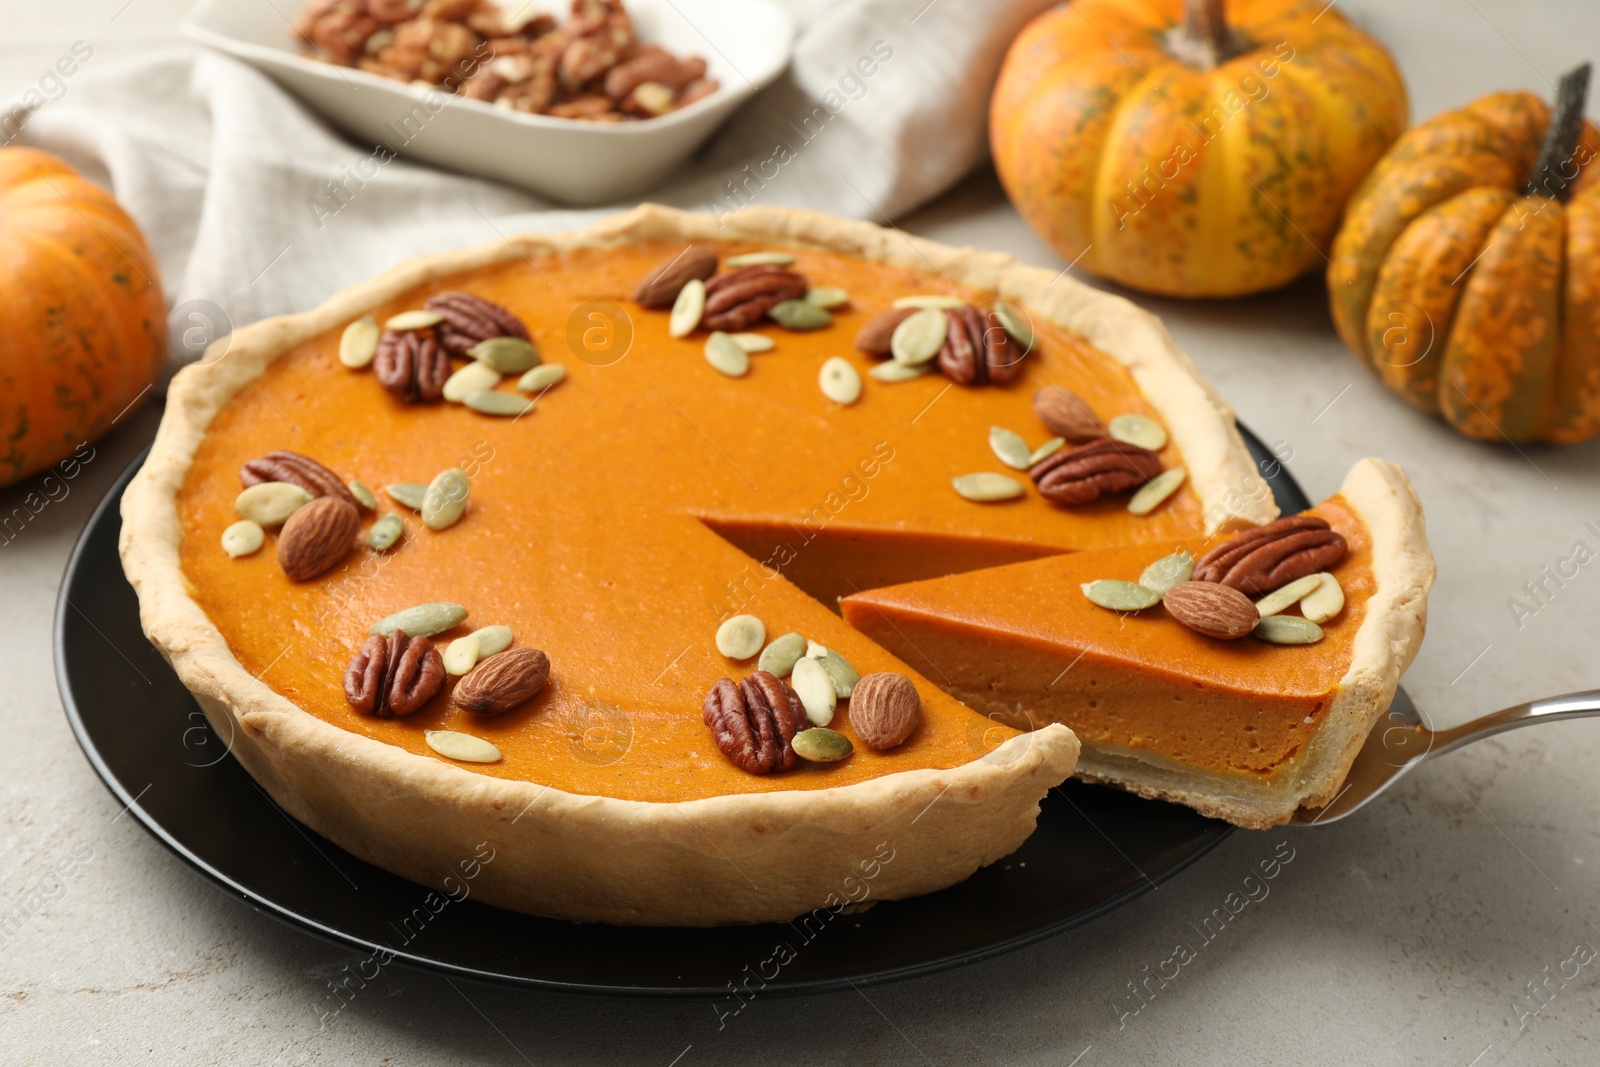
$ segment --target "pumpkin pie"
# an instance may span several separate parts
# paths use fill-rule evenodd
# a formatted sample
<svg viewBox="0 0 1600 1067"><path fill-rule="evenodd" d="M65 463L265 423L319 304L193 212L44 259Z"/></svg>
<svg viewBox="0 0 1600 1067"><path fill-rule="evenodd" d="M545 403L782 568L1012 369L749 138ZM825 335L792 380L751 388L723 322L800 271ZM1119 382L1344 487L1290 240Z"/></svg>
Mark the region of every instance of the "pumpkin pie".
<svg viewBox="0 0 1600 1067"><path fill-rule="evenodd" d="M999 255L943 246L872 226L794 210L750 209L720 220L647 206L570 234L525 236L408 262L307 312L244 327L175 379L155 446L123 498L122 554L148 636L169 660L241 763L288 812L355 854L416 881L441 886L487 842L495 857L472 881L480 899L518 910L585 921L692 925L776 921L853 900L868 866L873 901L947 887L1012 851L1033 829L1041 795L1074 771L1080 743L1067 726L973 711L883 637L856 629L837 613L839 598L968 571L1009 577L1016 566L1069 564L1078 553L1159 551L1160 546L1256 527L1277 512L1226 407L1153 317L1120 299ZM1054 385L1109 422L1130 415L1155 468L1187 470L1183 485L1145 515L1130 512L1125 491L1068 506L1050 501L1017 470L1014 500L955 489L965 474L1001 475L990 427L1010 427L1037 445L1051 433L1034 416L1033 393ZM639 304L639 284L692 245L710 249L724 275L744 264L801 274L827 319L728 318L727 297L705 302L754 351L735 376L709 359L705 330L685 334L679 312ZM789 735L819 721L814 670L785 679L718 651L718 629L739 615L760 618L767 639L796 632L818 663L904 677L920 699L920 718L897 745L864 726L841 680L829 744L849 743L841 761L794 760ZM419 402L438 390L437 348L460 370L472 349L439 312L456 301L516 356L530 343L566 371L525 413L509 376L486 403ZM905 299L948 310L950 353L991 353L1014 331L1018 366L959 364L898 382L870 376L879 360L851 346L861 329ZM241 506L241 483L296 481L281 453L335 477L256 552L218 547ZM471 491L438 529L380 491L351 519L365 488L429 483L441 471ZM439 684L433 656L484 626L509 627L514 646ZM429 631L434 649L371 635L376 623L406 608L442 602L466 612ZM741 699L751 745L775 730L783 744L763 774L721 717ZM478 673L516 652L523 698L504 711ZM342 349L367 316L388 327L375 369ZM490 763L445 758L430 730L493 746ZM844 362L865 385L858 398L821 388ZM372 548L375 526L401 521L407 532L390 548ZM305 563L333 546L325 570Z"/></svg>
<svg viewBox="0 0 1600 1067"><path fill-rule="evenodd" d="M1083 744L1076 775L1117 784L1142 795L1176 801L1242 826L1262 828L1288 821L1301 807L1318 808L1332 801L1373 725L1389 704L1421 641L1433 568L1416 497L1399 467L1369 458L1354 466L1339 493L1307 512L1343 538L1347 552L1330 571L1343 598L1314 644L1285 646L1251 638L1222 641L1189 628L1159 608L1117 613L1090 602L1083 586L1102 580L1136 580L1158 559L1218 557L1227 540L1197 536L1159 546L1141 545L1085 552L862 592L843 600L844 619L975 710L1002 724L1030 730L1057 722L1069 726Z"/></svg>

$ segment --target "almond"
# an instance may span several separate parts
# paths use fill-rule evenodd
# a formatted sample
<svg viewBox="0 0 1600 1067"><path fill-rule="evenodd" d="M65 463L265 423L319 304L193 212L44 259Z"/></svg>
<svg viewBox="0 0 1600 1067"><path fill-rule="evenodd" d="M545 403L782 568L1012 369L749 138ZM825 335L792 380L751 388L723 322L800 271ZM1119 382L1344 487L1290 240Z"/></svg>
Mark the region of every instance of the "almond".
<svg viewBox="0 0 1600 1067"><path fill-rule="evenodd" d="M856 348L873 356L886 357L891 354L891 341L895 328L919 309L915 307L903 307L884 311L866 322L859 331L855 340Z"/></svg>
<svg viewBox="0 0 1600 1067"><path fill-rule="evenodd" d="M359 513L353 505L336 496L322 496L297 509L284 524L278 539L277 558L284 573L293 581L306 581L325 573L341 562L352 548L360 527Z"/></svg>
<svg viewBox="0 0 1600 1067"><path fill-rule="evenodd" d="M634 295L635 302L647 308L669 308L673 306L681 289L691 280L705 280L715 273L718 263L717 254L705 245L689 245L681 252L656 268L639 283Z"/></svg>
<svg viewBox="0 0 1600 1067"><path fill-rule="evenodd" d="M875 750L886 750L899 745L913 732L922 717L920 697L913 683L906 676L892 672L878 672L862 677L855 685L850 697L849 720L852 728L865 745Z"/></svg>
<svg viewBox="0 0 1600 1067"><path fill-rule="evenodd" d="M1072 391L1052 384L1039 389L1034 395L1033 404L1036 414L1049 429L1073 443L1085 443L1104 438L1107 434L1105 426L1086 401Z"/></svg>
<svg viewBox="0 0 1600 1067"><path fill-rule="evenodd" d="M499 714L525 703L543 688L550 674L550 661L542 650L518 647L506 650L482 660L456 685L452 698L453 703L464 711L481 715Z"/></svg>
<svg viewBox="0 0 1600 1067"><path fill-rule="evenodd" d="M1261 617L1254 603L1238 590L1217 583L1190 580L1174 585L1163 598L1167 610L1177 621L1203 635L1225 640L1236 639L1252 632Z"/></svg>

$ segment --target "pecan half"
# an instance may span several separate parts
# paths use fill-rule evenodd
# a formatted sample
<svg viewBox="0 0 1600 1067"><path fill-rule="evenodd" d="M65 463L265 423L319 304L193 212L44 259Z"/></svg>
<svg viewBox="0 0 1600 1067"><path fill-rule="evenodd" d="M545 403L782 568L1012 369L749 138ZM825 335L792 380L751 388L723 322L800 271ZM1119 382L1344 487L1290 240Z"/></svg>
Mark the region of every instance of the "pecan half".
<svg viewBox="0 0 1600 1067"><path fill-rule="evenodd" d="M676 255L658 266L643 278L634 292L634 301L647 308L671 308L683 286L691 280L706 280L714 274L718 265L718 257L712 249L703 245L689 245Z"/></svg>
<svg viewBox="0 0 1600 1067"><path fill-rule="evenodd" d="M435 328L435 337L448 353L459 358L469 358L469 350L480 342L497 337L507 336L531 340L527 327L519 318L503 306L470 293L455 291L437 293L424 302L424 307L443 316L443 320Z"/></svg>
<svg viewBox="0 0 1600 1067"><path fill-rule="evenodd" d="M1161 459L1154 451L1109 437L1057 452L1033 465L1028 472L1042 495L1053 502L1068 505L1087 504L1103 495L1123 491L1144 484L1162 471Z"/></svg>
<svg viewBox="0 0 1600 1067"><path fill-rule="evenodd" d="M704 700L703 719L712 732L719 749L736 765L749 773L764 774L792 768L798 760L791 746L794 735L806 725L803 705L792 685L768 672L759 670L737 683L725 678L714 684Z"/></svg>
<svg viewBox="0 0 1600 1067"><path fill-rule="evenodd" d="M959 384L971 385L1004 384L1014 379L1021 372L1022 349L1013 343L996 316L967 305L947 311L947 340L937 357L939 368L947 377Z"/></svg>
<svg viewBox="0 0 1600 1067"><path fill-rule="evenodd" d="M273 481L290 482L306 490L312 497L331 496L341 499L355 506L356 502L343 480L338 475L313 459L291 451L277 450L247 462L241 467L240 482L246 488L264 482Z"/></svg>
<svg viewBox="0 0 1600 1067"><path fill-rule="evenodd" d="M441 398L444 383L451 373L449 355L436 338L421 331L386 331L380 338L373 364L374 372L382 386L400 401L407 403L433 402Z"/></svg>
<svg viewBox="0 0 1600 1067"><path fill-rule="evenodd" d="M762 319L771 308L783 300L803 298L809 287L806 279L796 272L774 265L752 265L714 276L706 284L707 298L701 325L709 330L731 332L748 329Z"/></svg>
<svg viewBox="0 0 1600 1067"><path fill-rule="evenodd" d="M1330 569L1344 558L1348 550L1347 541L1322 519L1312 515L1298 515L1280 519L1241 534L1204 554L1196 563L1193 575L1194 580L1219 583L1249 594L1268 593L1302 577Z"/></svg>
<svg viewBox="0 0 1600 1067"><path fill-rule="evenodd" d="M360 712L380 717L393 717L411 714L428 702L442 687L445 675L441 655L427 637L411 637L398 631L389 635L373 635L367 639L350 663L342 680L347 701Z"/></svg>
<svg viewBox="0 0 1600 1067"><path fill-rule="evenodd" d="M947 333L945 344L937 354L937 365L944 375L959 384L984 384L988 380L984 346L982 315L974 308L965 305L946 311Z"/></svg>

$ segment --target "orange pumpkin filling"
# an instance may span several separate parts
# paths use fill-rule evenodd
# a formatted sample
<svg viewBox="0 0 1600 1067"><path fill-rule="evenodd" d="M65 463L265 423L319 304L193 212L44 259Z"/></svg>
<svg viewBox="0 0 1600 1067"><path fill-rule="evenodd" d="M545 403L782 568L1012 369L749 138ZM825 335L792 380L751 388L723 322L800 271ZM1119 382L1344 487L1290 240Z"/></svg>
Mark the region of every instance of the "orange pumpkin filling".
<svg viewBox="0 0 1600 1067"><path fill-rule="evenodd" d="M1029 408L1033 389L1055 383L1081 394L1098 412L1154 414L1123 367L1066 331L1037 320L1038 344L1023 375L1011 387L957 388L936 373L896 385L871 382L858 403L842 408L820 394L817 373L827 357L844 356L864 372L874 362L850 347L861 323L905 294L939 292L984 299L931 276L825 252L796 248L795 271L852 294L829 328L805 334L761 326L777 343L740 379L718 374L702 355L703 336L669 338L667 313L642 310L628 298L636 282L677 247L644 245L574 252L489 268L414 291L372 312L380 322L444 289L463 289L504 305L526 322L547 361L565 364L567 377L518 420L488 418L456 405L402 406L371 375L340 366L336 331L284 355L217 415L195 457L179 499L183 569L199 602L245 668L306 711L343 728L428 756L423 729L456 729L492 740L505 758L473 769L584 794L657 801L850 784L903 770L959 766L1012 735L917 677L925 718L909 741L884 754L858 746L845 762L759 777L741 772L718 751L700 713L711 683L755 668L720 657L711 640L722 617L745 611L764 619L769 639L792 630L839 652L861 673L908 668L834 614L834 597L876 587L1072 551L1198 539L1200 507L1186 487L1146 518L1127 514L1123 496L1068 510L1030 495L1008 504L976 505L951 490L952 476L997 467L987 442L989 426L1010 426L1037 443L1049 436ZM386 555L365 549L311 583L290 583L273 558L273 545L235 561L216 542L231 521L241 464L276 448L297 451L370 486L423 481L456 464L471 478L471 501L460 523L436 533L379 492L380 512L405 516L407 536ZM461 603L471 615L439 642L488 624L510 625L519 645L544 649L554 666L550 683L531 703L495 718L476 718L451 706L445 692L405 719L370 719L348 706L341 675L374 620L430 600ZM1333 641L1307 648L1269 650L1285 666L1271 681L1348 653ZM1226 681L1232 649L1196 646L1184 669ZM1291 700L1262 710L1289 737L1305 711ZM1170 444L1161 456L1169 467L1184 461ZM851 734L843 703L832 727Z"/></svg>

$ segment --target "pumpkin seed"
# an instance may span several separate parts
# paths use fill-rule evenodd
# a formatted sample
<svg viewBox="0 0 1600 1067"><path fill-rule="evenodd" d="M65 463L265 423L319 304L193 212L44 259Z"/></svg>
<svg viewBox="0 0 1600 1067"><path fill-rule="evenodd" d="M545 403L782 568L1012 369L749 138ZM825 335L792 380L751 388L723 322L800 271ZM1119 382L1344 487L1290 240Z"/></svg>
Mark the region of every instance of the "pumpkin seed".
<svg viewBox="0 0 1600 1067"><path fill-rule="evenodd" d="M1066 445L1065 438L1057 436L1042 444L1029 455L1029 466L1035 464L1052 455Z"/></svg>
<svg viewBox="0 0 1600 1067"><path fill-rule="evenodd" d="M389 615L375 623L369 629L369 634L388 636L398 631L412 637L423 636L433 636L459 625L468 615L467 609L461 605L447 602L433 602L414 606Z"/></svg>
<svg viewBox="0 0 1600 1067"><path fill-rule="evenodd" d="M1323 630L1319 625L1303 617L1282 615L1272 615L1261 619L1254 628L1253 636L1269 643L1289 645L1310 644L1319 641L1323 636Z"/></svg>
<svg viewBox="0 0 1600 1067"><path fill-rule="evenodd" d="M891 360L877 364L868 370L869 376L881 382L890 383L901 382L921 377L933 370L931 362L918 365L908 365Z"/></svg>
<svg viewBox="0 0 1600 1067"><path fill-rule="evenodd" d="M560 364L544 364L527 371L517 382L516 387L519 391L531 393L542 393L566 378L565 367Z"/></svg>
<svg viewBox="0 0 1600 1067"><path fill-rule="evenodd" d="M749 371L749 357L746 351L728 334L718 331L711 334L707 340L704 349L706 358L713 368L728 376L741 377Z"/></svg>
<svg viewBox="0 0 1600 1067"><path fill-rule="evenodd" d="M1333 618L1343 610L1345 598L1342 588L1337 578L1330 573L1323 572L1315 576L1321 579L1320 585L1300 600L1300 609L1303 616L1311 622L1320 624Z"/></svg>
<svg viewBox="0 0 1600 1067"><path fill-rule="evenodd" d="M836 710L838 698L834 683L818 659L804 657L795 663L790 676L790 683L804 706L807 719L816 727L827 726L832 720Z"/></svg>
<svg viewBox="0 0 1600 1067"><path fill-rule="evenodd" d="M808 290L804 298L807 302L822 308L831 310L849 303L849 295L847 291L841 288L833 287L822 287Z"/></svg>
<svg viewBox="0 0 1600 1067"><path fill-rule="evenodd" d="M510 393L491 390L480 390L466 395L463 402L466 407L481 414L499 417L518 417L534 410L535 402L531 399Z"/></svg>
<svg viewBox="0 0 1600 1067"><path fill-rule="evenodd" d="M1132 414L1126 414L1113 417L1107 428L1110 437L1158 452L1167 442L1168 437L1166 431L1155 421L1142 415Z"/></svg>
<svg viewBox="0 0 1600 1067"><path fill-rule="evenodd" d="M397 483L385 486L384 492L396 502L415 511L420 511L428 486L420 483Z"/></svg>
<svg viewBox="0 0 1600 1067"><path fill-rule="evenodd" d="M412 331L431 327L442 321L443 317L440 313L431 310L417 309L395 314L384 323L384 329L399 331Z"/></svg>
<svg viewBox="0 0 1600 1067"><path fill-rule="evenodd" d="M809 331L828 327L832 322L832 314L820 306L801 300L784 300L774 305L767 313L769 317L787 329L795 331Z"/></svg>
<svg viewBox="0 0 1600 1067"><path fill-rule="evenodd" d="M375 550L380 552L388 550L398 541L404 530L404 523L399 515L389 514L378 519L369 530L368 543Z"/></svg>
<svg viewBox="0 0 1600 1067"><path fill-rule="evenodd" d="M1265 617L1276 615L1299 602L1322 585L1321 573L1302 577L1291 582L1268 594L1256 602L1259 615Z"/></svg>
<svg viewBox="0 0 1600 1067"><path fill-rule="evenodd" d="M761 251L738 255L728 258L724 265L728 268L735 268L760 265L783 266L792 265L795 261L795 256L790 253L774 251Z"/></svg>
<svg viewBox="0 0 1600 1067"><path fill-rule="evenodd" d="M891 336L890 349L894 362L912 366L924 364L932 360L945 343L948 329L947 315L939 307L924 307L906 318L896 326Z"/></svg>
<svg viewBox="0 0 1600 1067"><path fill-rule="evenodd" d="M511 645L513 638L513 630L507 625L493 625L481 628L473 632L472 636L478 640L480 658L486 658L502 651Z"/></svg>
<svg viewBox="0 0 1600 1067"><path fill-rule="evenodd" d="M377 500L369 487L359 480L352 479L347 484L347 488L360 506L368 511L377 509Z"/></svg>
<svg viewBox="0 0 1600 1067"><path fill-rule="evenodd" d="M1005 475L987 472L979 472L953 478L952 484L960 496L976 502L997 502L1013 499L1024 495L1026 491L1022 483Z"/></svg>
<svg viewBox="0 0 1600 1067"><path fill-rule="evenodd" d="M753 615L741 614L725 620L718 628L715 639L716 649L723 655L738 662L758 655L765 642L765 626L759 618Z"/></svg>
<svg viewBox="0 0 1600 1067"><path fill-rule="evenodd" d="M1162 596L1174 586L1190 579L1194 568L1194 558L1188 551L1180 551L1157 560L1148 566L1141 575L1137 584L1153 591Z"/></svg>
<svg viewBox="0 0 1600 1067"><path fill-rule="evenodd" d="M852 404L860 397L862 390L862 381L859 373L851 363L843 358L835 356L825 361L819 373L819 385L824 395L830 400L842 405Z"/></svg>
<svg viewBox="0 0 1600 1067"><path fill-rule="evenodd" d="M852 754L853 746L848 737L841 733L822 727L815 727L796 733L791 742L795 754L806 761L816 763L828 763L840 761Z"/></svg>
<svg viewBox="0 0 1600 1067"><path fill-rule="evenodd" d="M682 338L687 336L697 328L703 316L706 299L706 289L703 281L699 279L690 279L680 290L674 302L669 319L669 336L676 338Z"/></svg>
<svg viewBox="0 0 1600 1067"><path fill-rule="evenodd" d="M481 341L468 350L468 355L479 362L483 363L504 374L521 374L542 362L537 347L527 340L517 337L503 336Z"/></svg>
<svg viewBox="0 0 1600 1067"><path fill-rule="evenodd" d="M235 512L240 518L251 520L263 527L280 526L295 511L312 500L311 494L298 485L286 482L269 481L256 484L245 489L236 497Z"/></svg>
<svg viewBox="0 0 1600 1067"><path fill-rule="evenodd" d="M372 316L368 315L349 323L341 334L338 357L341 364L350 369L360 369L369 365L375 356L380 334L378 327Z"/></svg>
<svg viewBox="0 0 1600 1067"><path fill-rule="evenodd" d="M464 365L449 376L442 389L443 400L454 403L463 403L467 396L478 391L493 389L501 380L501 373L488 364L480 362L473 362Z"/></svg>
<svg viewBox="0 0 1600 1067"><path fill-rule="evenodd" d="M779 678L788 676L794 665L805 653L805 638L799 632L790 632L773 639L761 652L757 665L758 669L768 672Z"/></svg>
<svg viewBox="0 0 1600 1067"><path fill-rule="evenodd" d="M1180 488L1186 478L1186 468L1176 467L1161 472L1134 493L1127 507L1128 512L1141 517L1151 512Z"/></svg>
<svg viewBox="0 0 1600 1067"><path fill-rule="evenodd" d="M425 730L425 742L438 754L450 759L463 762L490 763L499 761L503 756L500 751L492 742L462 732L439 730Z"/></svg>
<svg viewBox="0 0 1600 1067"><path fill-rule="evenodd" d="M244 519L236 522L227 527L221 536L221 547L232 559L252 554L260 549L264 541L264 532L262 526L252 520Z"/></svg>
<svg viewBox="0 0 1600 1067"><path fill-rule="evenodd" d="M1035 334L1028 317L1022 309L1004 300L995 300L992 311L1002 328L1023 350L1025 355L1035 344Z"/></svg>
<svg viewBox="0 0 1600 1067"><path fill-rule="evenodd" d="M813 659L821 665L833 684L836 696L841 699L849 698L860 678L859 674L847 660L835 651L819 646L814 646L820 651L816 655L809 650L806 658Z"/></svg>
<svg viewBox="0 0 1600 1067"><path fill-rule="evenodd" d="M775 347L775 342L767 335L755 332L742 332L727 335L747 353L753 354L769 351Z"/></svg>
<svg viewBox="0 0 1600 1067"><path fill-rule="evenodd" d="M1104 579L1082 584L1083 593L1092 603L1112 611L1127 612L1143 610L1160 602L1162 594L1142 585L1119 580Z"/></svg>
<svg viewBox="0 0 1600 1067"><path fill-rule="evenodd" d="M420 510L424 525L435 531L446 529L459 520L464 512L470 493L470 481L460 467L451 467L437 475L429 485L424 496Z"/></svg>
<svg viewBox="0 0 1600 1067"><path fill-rule="evenodd" d="M944 294L921 294L898 298L893 303L893 308L905 308L909 307L922 309L931 308L948 310L965 306L966 301L960 297Z"/></svg>
<svg viewBox="0 0 1600 1067"><path fill-rule="evenodd" d="M1027 470L1031 465L1031 453L1024 439L1013 431L1002 427L994 426L989 430L989 445L994 454L1007 466L1017 470Z"/></svg>
<svg viewBox="0 0 1600 1067"><path fill-rule="evenodd" d="M478 637L470 634L453 640L446 648L442 657L445 672L452 676L461 676L473 669L482 654Z"/></svg>

